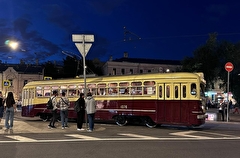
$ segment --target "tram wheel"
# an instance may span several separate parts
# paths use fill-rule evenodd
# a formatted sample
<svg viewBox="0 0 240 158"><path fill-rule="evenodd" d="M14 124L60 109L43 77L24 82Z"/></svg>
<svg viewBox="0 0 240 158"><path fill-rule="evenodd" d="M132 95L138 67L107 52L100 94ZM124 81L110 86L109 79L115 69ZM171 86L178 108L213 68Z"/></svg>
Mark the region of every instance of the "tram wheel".
<svg viewBox="0 0 240 158"><path fill-rule="evenodd" d="M127 121L126 117L122 116L117 116L114 118L117 125L122 126L126 125L128 121Z"/></svg>
<svg viewBox="0 0 240 158"><path fill-rule="evenodd" d="M151 118L145 118L145 125L150 128L155 128L157 125L154 121L153 122Z"/></svg>

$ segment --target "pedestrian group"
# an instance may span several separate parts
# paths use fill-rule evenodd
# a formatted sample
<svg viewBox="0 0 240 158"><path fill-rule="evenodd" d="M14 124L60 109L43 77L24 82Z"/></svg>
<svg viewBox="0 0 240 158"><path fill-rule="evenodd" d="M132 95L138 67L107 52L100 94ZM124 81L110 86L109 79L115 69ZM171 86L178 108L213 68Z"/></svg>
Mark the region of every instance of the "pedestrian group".
<svg viewBox="0 0 240 158"><path fill-rule="evenodd" d="M87 130L88 132L92 132L94 129L94 123L96 108L96 102L91 93L89 91L86 98L84 98L84 93L80 93L80 95L78 99L74 105L78 107L74 110L77 114L77 131L82 131ZM52 101L53 109L51 109L52 117L48 126L49 129L53 129L56 128L55 123L57 119L57 109L60 109L60 114L62 129L68 128L68 108L70 107L70 103L69 99L65 96L65 92L62 92L60 99L58 101L57 98L58 94L57 91L53 91L53 93L51 97L50 98ZM87 126L85 130L83 127L83 125L85 114L85 112L87 116L86 121L87 119L86 126ZM87 123L88 121L88 125Z"/></svg>
<svg viewBox="0 0 240 158"><path fill-rule="evenodd" d="M91 133L94 129L94 123L96 108L96 102L91 93L87 93L87 95L85 99L84 97L84 93L80 93L80 95L78 99L75 104L78 106L76 111L77 115L77 131L82 131L86 130ZM68 110L70 106L70 102L68 98L66 96L65 92L61 92L61 97L57 100L58 92L53 90L52 95L50 98L52 102L53 108L48 110L50 110L51 111L52 117L47 128L52 129L56 128L55 124L58 117L58 108L60 112L61 124L62 129L68 128ZM14 112L16 111L17 106L12 92L8 92L7 96L5 99L3 96L1 90L0 93L0 124L3 117L4 111L5 109L5 124L4 122L5 132L6 132L13 129ZM83 128L83 124L86 116L86 129ZM0 129L2 128L0 125Z"/></svg>

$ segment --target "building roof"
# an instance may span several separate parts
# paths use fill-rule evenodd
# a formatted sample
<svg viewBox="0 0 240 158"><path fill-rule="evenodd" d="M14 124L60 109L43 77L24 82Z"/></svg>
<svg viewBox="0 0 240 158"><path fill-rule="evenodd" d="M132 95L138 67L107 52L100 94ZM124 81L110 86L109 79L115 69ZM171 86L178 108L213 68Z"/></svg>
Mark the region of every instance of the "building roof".
<svg viewBox="0 0 240 158"><path fill-rule="evenodd" d="M24 74L39 74L40 72L40 75L43 71L43 67L41 66L34 65L22 64L0 64L0 73L1 73L10 67L14 67L12 68L19 73Z"/></svg>
<svg viewBox="0 0 240 158"><path fill-rule="evenodd" d="M149 59L137 58L133 58L124 57L117 59L111 61L115 62L124 62L139 63L155 64L175 65L182 65L180 60L167 60L153 59Z"/></svg>

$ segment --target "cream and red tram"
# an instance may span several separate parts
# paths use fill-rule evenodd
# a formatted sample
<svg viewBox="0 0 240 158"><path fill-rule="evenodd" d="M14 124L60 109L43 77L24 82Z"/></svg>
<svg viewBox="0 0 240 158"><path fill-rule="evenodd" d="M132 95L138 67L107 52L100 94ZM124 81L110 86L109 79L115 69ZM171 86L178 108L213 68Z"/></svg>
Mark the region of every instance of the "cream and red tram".
<svg viewBox="0 0 240 158"><path fill-rule="evenodd" d="M129 120L136 119L140 120L149 127L154 127L161 124L191 126L202 126L205 122L205 100L204 93L205 81L202 73L152 73L150 74L115 76L92 77L86 79L87 91L91 92L96 100L97 111L95 115L96 120L106 121L113 120L120 126L125 125ZM51 117L51 112L46 109L46 104L50 96L55 89L59 94L58 98L59 100L61 92L65 92L71 103L69 110L69 119L76 119L76 112L74 112L74 103L79 97L80 93L84 92L84 79L76 79L47 80L39 81L32 81L25 85L22 92L22 117L33 117L38 116L45 121Z"/></svg>

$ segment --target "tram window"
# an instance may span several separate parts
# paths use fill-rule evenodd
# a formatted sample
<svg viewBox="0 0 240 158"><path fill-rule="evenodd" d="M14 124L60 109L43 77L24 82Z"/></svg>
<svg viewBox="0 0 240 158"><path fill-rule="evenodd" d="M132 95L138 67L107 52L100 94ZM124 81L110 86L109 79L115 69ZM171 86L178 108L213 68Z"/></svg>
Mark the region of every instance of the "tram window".
<svg viewBox="0 0 240 158"><path fill-rule="evenodd" d="M132 88L130 90L130 94L133 95L142 95L142 82L132 82L131 84Z"/></svg>
<svg viewBox="0 0 240 158"><path fill-rule="evenodd" d="M78 87L77 95L78 95L79 97L80 93L84 93L84 84L82 84L76 87Z"/></svg>
<svg viewBox="0 0 240 158"><path fill-rule="evenodd" d="M34 91L34 89L30 89L31 97L31 98L35 98Z"/></svg>
<svg viewBox="0 0 240 158"><path fill-rule="evenodd" d="M132 81L131 86L142 86L142 82L133 82Z"/></svg>
<svg viewBox="0 0 240 158"><path fill-rule="evenodd" d="M109 83L109 87L117 87L118 84L116 83Z"/></svg>
<svg viewBox="0 0 240 158"><path fill-rule="evenodd" d="M205 89L203 84L200 84L200 95L203 97L205 97Z"/></svg>
<svg viewBox="0 0 240 158"><path fill-rule="evenodd" d="M50 86L46 86L42 89L44 89L43 92L44 96L51 96L51 93Z"/></svg>
<svg viewBox="0 0 240 158"><path fill-rule="evenodd" d="M68 96L76 96L77 94L77 90L75 89L69 89L68 94Z"/></svg>
<svg viewBox="0 0 240 158"><path fill-rule="evenodd" d="M97 91L96 86L97 88L96 84L88 84L87 86L89 90L89 93L90 91L92 95L96 95L97 93Z"/></svg>
<svg viewBox="0 0 240 158"><path fill-rule="evenodd" d="M69 85L68 88L68 94L67 92L68 96L77 96L78 95L77 92L78 94L77 87L76 85Z"/></svg>
<svg viewBox="0 0 240 158"><path fill-rule="evenodd" d="M108 94L111 95L117 95L118 91L117 88L109 88L108 90Z"/></svg>
<svg viewBox="0 0 240 158"><path fill-rule="evenodd" d="M144 94L149 94L150 95L155 94L155 92L156 88L154 87L144 87Z"/></svg>
<svg viewBox="0 0 240 158"><path fill-rule="evenodd" d="M183 85L182 89L183 91L183 98L186 98L186 85Z"/></svg>
<svg viewBox="0 0 240 158"><path fill-rule="evenodd" d="M38 86L36 88L36 95L37 97L42 96L43 96L42 87Z"/></svg>
<svg viewBox="0 0 240 158"><path fill-rule="evenodd" d="M142 87L132 87L131 90L131 95L142 95Z"/></svg>
<svg viewBox="0 0 240 158"><path fill-rule="evenodd" d="M146 86L155 85L155 81L145 81L144 84Z"/></svg>
<svg viewBox="0 0 240 158"><path fill-rule="evenodd" d="M60 85L60 92L62 95L62 92L66 92L64 93L67 94L67 86L66 85L62 85L61 87Z"/></svg>
<svg viewBox="0 0 240 158"><path fill-rule="evenodd" d="M155 94L156 88L154 85L155 85L155 81L146 81L144 82L144 86L148 86L146 87L144 87L144 94Z"/></svg>
<svg viewBox="0 0 240 158"><path fill-rule="evenodd" d="M196 95L197 91L196 93L196 85L197 84L193 83L191 85L191 93L192 95Z"/></svg>
<svg viewBox="0 0 240 158"><path fill-rule="evenodd" d="M163 97L162 86L159 86L159 97L162 98Z"/></svg>
<svg viewBox="0 0 240 158"><path fill-rule="evenodd" d="M98 95L106 95L106 88L98 88Z"/></svg>
<svg viewBox="0 0 240 158"><path fill-rule="evenodd" d="M97 94L100 95L106 95L106 84L104 83L100 83L102 84L98 84L97 87L98 87Z"/></svg>
<svg viewBox="0 0 240 158"><path fill-rule="evenodd" d="M67 93L67 89L60 89L60 92L62 95L63 91L66 95Z"/></svg>
<svg viewBox="0 0 240 158"><path fill-rule="evenodd" d="M118 94L118 90L117 85L119 84L115 83L109 83L108 94L111 95L117 95Z"/></svg>
<svg viewBox="0 0 240 158"><path fill-rule="evenodd" d="M170 86L168 84L166 87L166 97L169 98L170 96Z"/></svg>
<svg viewBox="0 0 240 158"><path fill-rule="evenodd" d="M97 93L97 89L96 88L93 88L89 89L89 91L92 95L96 95Z"/></svg>
<svg viewBox="0 0 240 158"><path fill-rule="evenodd" d="M178 86L175 86L175 98L178 98L179 93L178 88Z"/></svg>
<svg viewBox="0 0 240 158"><path fill-rule="evenodd" d="M119 94L129 94L129 88L127 87L120 87L119 90Z"/></svg>
<svg viewBox="0 0 240 158"><path fill-rule="evenodd" d="M128 89L129 85L129 82L122 82L120 83L119 84L119 88L120 86L119 90L119 94L129 94L129 87Z"/></svg>
<svg viewBox="0 0 240 158"><path fill-rule="evenodd" d="M52 90L50 95L51 95L53 91L57 91L58 95L59 93L59 86L52 86Z"/></svg>

